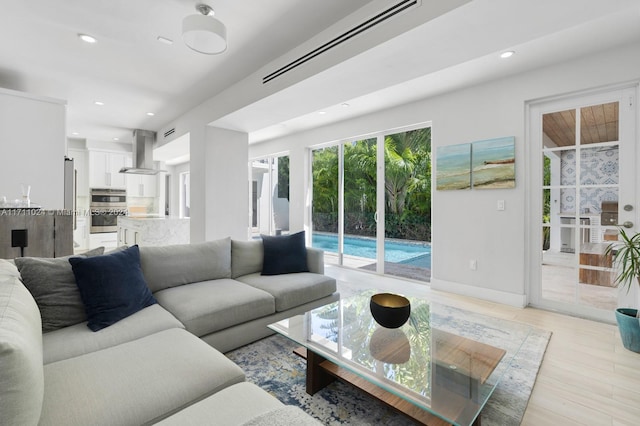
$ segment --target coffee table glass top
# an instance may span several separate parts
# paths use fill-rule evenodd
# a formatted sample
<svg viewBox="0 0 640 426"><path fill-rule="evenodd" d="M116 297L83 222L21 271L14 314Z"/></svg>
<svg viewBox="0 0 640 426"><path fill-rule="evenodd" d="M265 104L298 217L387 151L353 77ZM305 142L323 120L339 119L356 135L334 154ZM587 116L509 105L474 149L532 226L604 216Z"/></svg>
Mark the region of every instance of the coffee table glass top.
<svg viewBox="0 0 640 426"><path fill-rule="evenodd" d="M408 297L411 303L411 317L401 328L389 329L379 326L371 315L369 305L370 297L377 292L372 290L315 309L300 315L271 324L270 328L339 366L422 409L456 425L470 425L476 419L531 331L530 326L469 312L420 298Z"/></svg>

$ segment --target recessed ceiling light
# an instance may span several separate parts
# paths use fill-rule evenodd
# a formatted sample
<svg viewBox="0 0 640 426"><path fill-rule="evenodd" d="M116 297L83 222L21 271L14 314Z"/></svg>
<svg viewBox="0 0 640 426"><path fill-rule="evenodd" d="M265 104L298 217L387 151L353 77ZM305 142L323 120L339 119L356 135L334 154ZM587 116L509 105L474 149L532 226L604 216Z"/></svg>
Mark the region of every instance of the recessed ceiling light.
<svg viewBox="0 0 640 426"><path fill-rule="evenodd" d="M514 55L515 52L513 51L506 51L502 53L501 52L500 57L504 59L509 58Z"/></svg>
<svg viewBox="0 0 640 426"><path fill-rule="evenodd" d="M76 136L80 134L77 132L72 132L72 135Z"/></svg>
<svg viewBox="0 0 640 426"><path fill-rule="evenodd" d="M113 140L115 141L119 141L119 138L118 137L114 137Z"/></svg>
<svg viewBox="0 0 640 426"><path fill-rule="evenodd" d="M152 112L147 112L146 115L149 116L153 116L156 115Z"/></svg>
<svg viewBox="0 0 640 426"><path fill-rule="evenodd" d="M81 40L87 43L91 43L92 44L97 42L97 40L95 37L85 34L80 33L78 36Z"/></svg>
<svg viewBox="0 0 640 426"><path fill-rule="evenodd" d="M95 101L94 104L98 106L104 106L104 102L99 101Z"/></svg>
<svg viewBox="0 0 640 426"><path fill-rule="evenodd" d="M346 108L350 107L350 104L346 103L342 103L341 106L344 108Z"/></svg>
<svg viewBox="0 0 640 426"><path fill-rule="evenodd" d="M173 40L160 36L158 36L156 40L164 44L171 45L173 44Z"/></svg>
<svg viewBox="0 0 640 426"><path fill-rule="evenodd" d="M326 114L326 111L319 111L318 114L322 115Z"/></svg>

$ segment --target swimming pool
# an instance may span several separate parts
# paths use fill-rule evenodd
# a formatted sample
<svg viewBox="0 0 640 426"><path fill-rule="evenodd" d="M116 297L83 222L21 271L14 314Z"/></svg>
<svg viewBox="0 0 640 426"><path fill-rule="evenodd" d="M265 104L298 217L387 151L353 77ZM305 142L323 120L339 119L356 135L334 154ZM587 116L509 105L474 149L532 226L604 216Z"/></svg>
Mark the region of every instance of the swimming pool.
<svg viewBox="0 0 640 426"><path fill-rule="evenodd" d="M389 262L405 264L425 268L431 268L431 247L429 243L411 242L404 242L396 240L385 240L385 261ZM374 238L346 236L344 238L344 254L372 259L376 260L376 242ZM329 252L338 253L338 238L336 234L325 234L313 233L312 240L312 246Z"/></svg>

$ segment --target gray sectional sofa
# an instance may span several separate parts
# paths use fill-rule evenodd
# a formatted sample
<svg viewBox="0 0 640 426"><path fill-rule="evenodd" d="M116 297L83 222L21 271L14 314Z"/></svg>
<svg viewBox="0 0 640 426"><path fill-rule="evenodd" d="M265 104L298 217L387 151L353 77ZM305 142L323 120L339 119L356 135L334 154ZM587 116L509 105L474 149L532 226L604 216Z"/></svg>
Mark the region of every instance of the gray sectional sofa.
<svg viewBox="0 0 640 426"><path fill-rule="evenodd" d="M165 425L236 425L319 424L299 409L284 405L256 386L246 382L243 371L222 354L270 334L268 324L338 299L335 279L325 276L322 251L306 248L308 272L262 276L263 245L261 241L238 241L227 239L196 244L139 248L139 264L147 284L157 303L144 308L96 332L90 330L85 321L42 332L50 307L43 309L42 289L33 290L25 278L30 266L18 260L25 277L11 261L0 259L0 425L138 425L159 423ZM71 269L64 270L67 259L55 259L57 272L50 274L58 280L73 277ZM64 305L76 295L67 293Z"/></svg>

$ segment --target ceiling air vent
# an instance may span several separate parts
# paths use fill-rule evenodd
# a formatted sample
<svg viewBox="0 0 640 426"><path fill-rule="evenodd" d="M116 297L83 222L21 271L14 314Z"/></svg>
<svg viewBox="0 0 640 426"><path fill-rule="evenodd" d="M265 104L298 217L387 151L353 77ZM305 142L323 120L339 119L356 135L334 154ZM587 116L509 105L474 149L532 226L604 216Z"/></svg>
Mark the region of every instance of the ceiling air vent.
<svg viewBox="0 0 640 426"><path fill-rule="evenodd" d="M165 132L164 133L164 138L166 138L174 133L175 133L175 128L172 128L170 129Z"/></svg>
<svg viewBox="0 0 640 426"><path fill-rule="evenodd" d="M410 8L418 5L420 0L403 0L347 31L286 65L266 76L262 79L265 84L305 63L360 34L386 21L396 15Z"/></svg>

